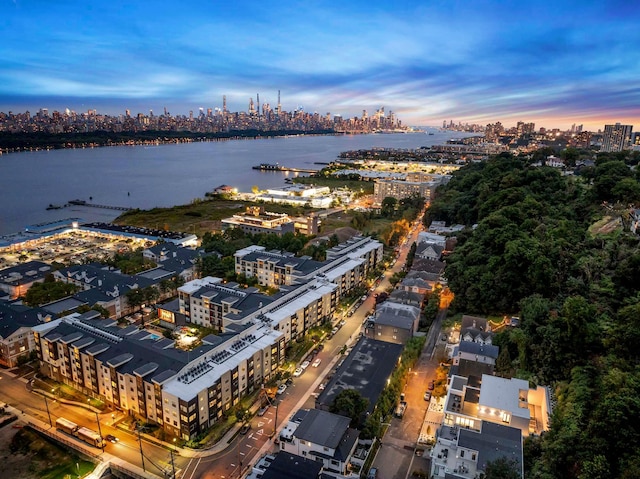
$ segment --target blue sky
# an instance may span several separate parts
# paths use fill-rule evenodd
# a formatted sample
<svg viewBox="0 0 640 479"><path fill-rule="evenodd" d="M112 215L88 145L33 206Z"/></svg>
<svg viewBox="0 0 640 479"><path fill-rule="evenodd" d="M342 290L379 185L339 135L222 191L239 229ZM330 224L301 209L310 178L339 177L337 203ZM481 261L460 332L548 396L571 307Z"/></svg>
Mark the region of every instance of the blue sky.
<svg viewBox="0 0 640 479"><path fill-rule="evenodd" d="M485 123L500 121L509 126L518 121L535 121L537 126L566 128L575 123L593 129L602 128L605 122L640 123L640 8L634 1L477 1L471 0L357 1L127 0L0 0L0 111L77 110L95 109L104 113L161 111L166 106L172 114L187 114L191 110L221 107L224 94L232 111L247 110L250 96L275 106L279 88L284 108L354 116L383 106L396 112L407 125L441 125L443 120Z"/></svg>

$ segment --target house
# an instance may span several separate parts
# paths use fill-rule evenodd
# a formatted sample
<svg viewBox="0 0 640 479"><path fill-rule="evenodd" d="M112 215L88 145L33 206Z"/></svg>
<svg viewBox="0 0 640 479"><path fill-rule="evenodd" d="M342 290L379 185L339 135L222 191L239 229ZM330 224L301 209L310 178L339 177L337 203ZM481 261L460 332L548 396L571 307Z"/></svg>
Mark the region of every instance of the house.
<svg viewBox="0 0 640 479"><path fill-rule="evenodd" d="M461 322L460 337L460 341L474 342L482 344L492 344L493 333L491 330L491 326L487 319L467 315L463 315Z"/></svg>
<svg viewBox="0 0 640 479"><path fill-rule="evenodd" d="M431 452L431 477L436 478L457 479L471 479L483 476L489 463L501 458L506 458L519 473L520 478L524 477L523 440L519 430L506 425L485 422L479 431L455 427L444 426Z"/></svg>
<svg viewBox="0 0 640 479"><path fill-rule="evenodd" d="M398 344L404 344L417 332L419 323L420 313L420 309L414 306L398 303L391 301L387 301L379 306L375 314L371 316L365 321L364 336L371 339L390 342Z"/></svg>
<svg viewBox="0 0 640 479"><path fill-rule="evenodd" d="M434 260L440 260L445 247L434 243L422 242L418 243L416 248L415 257L423 259Z"/></svg>
<svg viewBox="0 0 640 479"><path fill-rule="evenodd" d="M44 282L46 276L53 272L53 268L49 265L43 262L37 261L30 261L18 265L0 270L0 291L7 293L10 299L14 299L24 296L30 287L35 283L40 282Z"/></svg>
<svg viewBox="0 0 640 479"><path fill-rule="evenodd" d="M495 366L496 361L499 353L499 348L493 345L467 341L462 341L453 349L453 365L458 364L459 361L463 359L470 360Z"/></svg>
<svg viewBox="0 0 640 479"><path fill-rule="evenodd" d="M305 458L312 459L321 463L324 471L331 472L342 475L348 474L350 467L350 459L356 449L359 431L349 427L351 419L347 417L316 409L299 410L280 433L280 450Z"/></svg>
<svg viewBox="0 0 640 479"><path fill-rule="evenodd" d="M551 409L548 388L541 386L530 388L528 382L517 378L508 379L484 374L480 377L472 376L467 378L460 376L451 376L444 406L444 424L450 426L457 426L473 430L480 431L483 423L488 422L507 425L517 429L523 437L532 434L538 435L549 429Z"/></svg>
<svg viewBox="0 0 640 479"><path fill-rule="evenodd" d="M433 290L433 286L429 281L425 280L418 276L407 276L400 281L396 286L396 290L399 290L414 293L422 296L422 298Z"/></svg>

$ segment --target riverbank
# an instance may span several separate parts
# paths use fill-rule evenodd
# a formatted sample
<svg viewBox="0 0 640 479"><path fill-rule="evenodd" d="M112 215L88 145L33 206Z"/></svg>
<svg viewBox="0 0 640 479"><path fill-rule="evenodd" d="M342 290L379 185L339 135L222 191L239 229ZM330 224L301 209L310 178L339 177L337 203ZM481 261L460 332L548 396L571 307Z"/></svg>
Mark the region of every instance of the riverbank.
<svg viewBox="0 0 640 479"><path fill-rule="evenodd" d="M236 140L250 140L294 136L309 136L342 135L346 134L332 130L282 130L266 131L250 129L252 130L233 130L226 132L187 132L165 131L117 132L97 131L85 133L64 133L22 132L16 133L0 132L0 154L5 154L30 151L95 148L107 146L155 146L199 142L210 142Z"/></svg>

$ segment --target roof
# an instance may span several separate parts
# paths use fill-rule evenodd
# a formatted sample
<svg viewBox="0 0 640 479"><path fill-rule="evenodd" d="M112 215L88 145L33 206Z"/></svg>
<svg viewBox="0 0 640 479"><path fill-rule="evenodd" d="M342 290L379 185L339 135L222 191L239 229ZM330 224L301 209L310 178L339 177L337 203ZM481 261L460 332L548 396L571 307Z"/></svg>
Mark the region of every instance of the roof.
<svg viewBox="0 0 640 479"><path fill-rule="evenodd" d="M5 339L9 337L21 328L30 328L51 319L51 315L47 312L40 308L32 308L3 301L0 301L0 339Z"/></svg>
<svg viewBox="0 0 640 479"><path fill-rule="evenodd" d="M0 270L0 283L15 286L32 283L33 282L45 278L47 274L53 273L53 269L49 264L39 261L30 261L28 262Z"/></svg>
<svg viewBox="0 0 640 479"><path fill-rule="evenodd" d="M369 400L368 411L371 412L377 401L379 395L385 388L389 377L395 368L403 349L403 345L366 338L362 337L357 343L339 368L334 376L316 400L316 407L327 408L332 404L336 396L344 389L354 389L359 391L361 395Z"/></svg>
<svg viewBox="0 0 640 479"><path fill-rule="evenodd" d="M499 352L499 348L496 346L467 341L461 341L457 347L458 351L461 352L489 357L495 359L497 359Z"/></svg>
<svg viewBox="0 0 640 479"><path fill-rule="evenodd" d="M521 417L530 418L530 413L527 402L529 387L529 383L525 380L514 378L508 379L484 374L482 377L482 382L480 392L479 404L488 407L511 412L512 415ZM524 401L519 400L523 397Z"/></svg>
<svg viewBox="0 0 640 479"><path fill-rule="evenodd" d="M477 466L479 470L484 471L488 463L503 457L513 461L518 465L521 477L523 464L522 456L523 452L522 439L522 433L520 429L483 420L481 433L471 430L461 429L459 433L458 446L473 450L478 452Z"/></svg>
<svg viewBox="0 0 640 479"><path fill-rule="evenodd" d="M262 479L317 479L323 467L321 462L309 459L283 451L279 451L269 466L262 475Z"/></svg>
<svg viewBox="0 0 640 479"><path fill-rule="evenodd" d="M336 449L340 443L349 426L351 419L347 417L316 409L310 409L299 425L295 432L295 436L299 439L332 449Z"/></svg>

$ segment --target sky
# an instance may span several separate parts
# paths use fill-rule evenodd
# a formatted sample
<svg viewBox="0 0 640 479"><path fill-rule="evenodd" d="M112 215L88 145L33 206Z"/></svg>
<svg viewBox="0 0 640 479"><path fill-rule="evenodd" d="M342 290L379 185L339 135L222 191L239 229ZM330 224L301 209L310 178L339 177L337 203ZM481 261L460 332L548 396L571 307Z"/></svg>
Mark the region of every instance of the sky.
<svg viewBox="0 0 640 479"><path fill-rule="evenodd" d="M569 128L574 122L594 131L609 123L635 124L634 130L640 129L640 9L634 0L579 1L371 0L315 1L172 0L0 0L0 111L74 110L79 112L94 109L107 114L162 112L165 106L173 115L222 106L222 96L226 94L229 111L247 111L250 96L275 106L280 89L282 109L359 116L365 108L370 114L380 107L394 111L406 125L442 125L443 120L485 124L500 121L508 127L521 120L545 127Z"/></svg>

